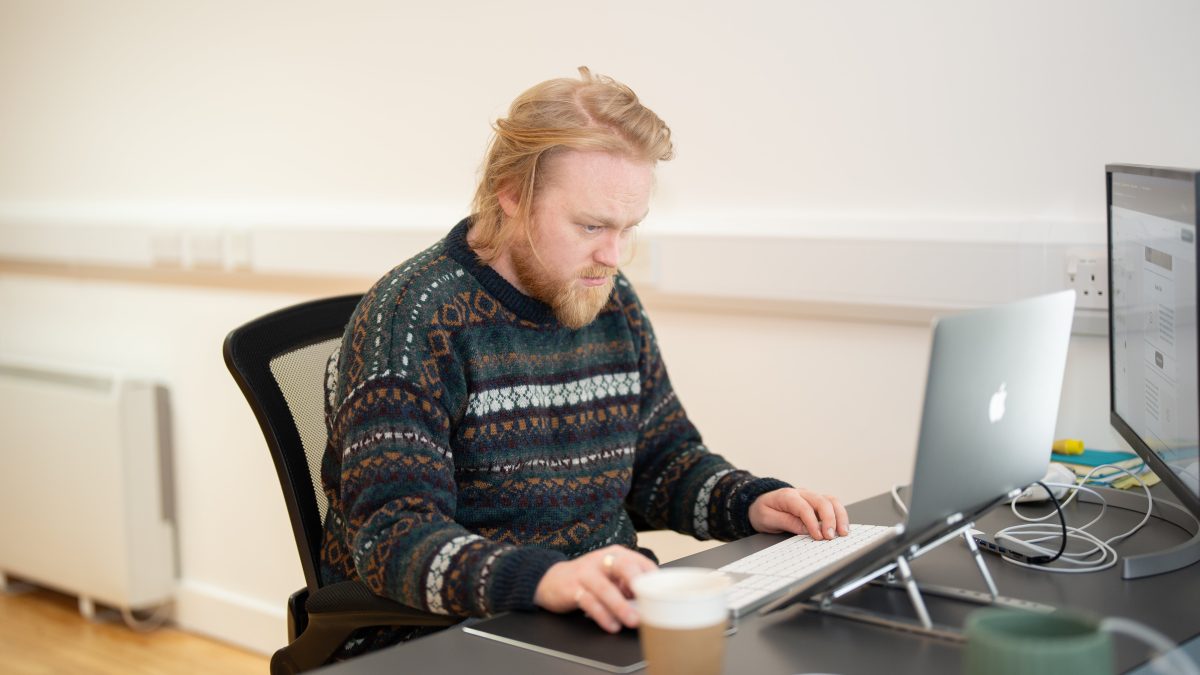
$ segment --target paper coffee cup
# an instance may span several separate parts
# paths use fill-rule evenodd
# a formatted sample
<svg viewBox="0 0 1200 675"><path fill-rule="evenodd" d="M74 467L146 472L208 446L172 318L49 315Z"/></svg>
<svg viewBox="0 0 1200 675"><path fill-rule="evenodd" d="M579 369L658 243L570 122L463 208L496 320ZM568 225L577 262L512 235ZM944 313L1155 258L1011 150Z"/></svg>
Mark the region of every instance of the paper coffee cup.
<svg viewBox="0 0 1200 675"><path fill-rule="evenodd" d="M716 571L702 568L665 568L638 577L633 581L632 589L636 599L640 618L639 633L649 675L667 675L677 673L701 675L716 675L721 672L724 652L724 634L728 618L727 599L730 578Z"/></svg>

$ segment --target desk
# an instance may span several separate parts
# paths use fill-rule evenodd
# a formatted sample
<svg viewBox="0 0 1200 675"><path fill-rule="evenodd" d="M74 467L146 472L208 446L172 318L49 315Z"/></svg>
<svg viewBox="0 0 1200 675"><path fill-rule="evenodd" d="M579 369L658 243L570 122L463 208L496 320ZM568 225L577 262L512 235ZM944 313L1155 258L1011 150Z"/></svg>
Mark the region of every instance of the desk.
<svg viewBox="0 0 1200 675"><path fill-rule="evenodd" d="M897 675L939 672L956 673L961 671L961 645L790 608L767 617L743 617L738 632L727 640L726 673L885 673ZM1103 572L1084 574L1051 574L1020 568L988 555L986 559L1001 594L1108 616L1122 616L1147 624L1179 644L1200 633L1200 564L1169 574L1129 581L1121 580L1119 565ZM458 627L318 671L332 675L411 672L479 675L542 673L597 675L602 671L467 634ZM913 562L916 580L987 591L963 543L951 542ZM777 535L757 535L677 560L670 564L718 567L783 539ZM1184 541L1188 537L1177 527L1153 518L1142 531L1116 548L1123 555L1153 551ZM913 617L906 593L868 587L844 600L861 606ZM852 522L890 524L903 519L886 493L848 506ZM935 597L925 597L934 622L958 627L976 606ZM1123 673L1147 661L1148 648L1121 636L1116 637L1118 670ZM1111 508L1094 532L1108 537L1129 529L1142 516ZM1002 505L977 522L987 533L1017 522L1007 507ZM1099 510L1096 505L1074 503L1068 507L1068 523L1083 524ZM1158 498L1170 498L1160 486L1153 491Z"/></svg>

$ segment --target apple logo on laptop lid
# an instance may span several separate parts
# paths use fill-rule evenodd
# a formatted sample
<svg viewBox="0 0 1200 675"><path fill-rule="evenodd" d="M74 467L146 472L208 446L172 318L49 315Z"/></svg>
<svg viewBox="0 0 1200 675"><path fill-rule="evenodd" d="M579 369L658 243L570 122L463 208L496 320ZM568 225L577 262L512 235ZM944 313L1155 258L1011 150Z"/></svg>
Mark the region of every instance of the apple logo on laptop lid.
<svg viewBox="0 0 1200 675"><path fill-rule="evenodd" d="M1007 394L1006 387L1006 383L1002 382L998 390L991 396L988 413L990 422L994 424L1002 419L1006 410L1006 400Z"/></svg>

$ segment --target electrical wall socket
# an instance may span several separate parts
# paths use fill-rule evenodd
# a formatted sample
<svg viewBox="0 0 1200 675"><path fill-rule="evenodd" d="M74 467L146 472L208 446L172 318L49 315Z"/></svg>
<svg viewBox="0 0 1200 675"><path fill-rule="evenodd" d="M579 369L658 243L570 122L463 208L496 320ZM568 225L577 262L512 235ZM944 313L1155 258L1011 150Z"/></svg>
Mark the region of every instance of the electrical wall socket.
<svg viewBox="0 0 1200 675"><path fill-rule="evenodd" d="M1076 308L1081 309L1108 309L1108 271L1106 254L1102 251L1068 251L1066 258L1066 288L1076 290Z"/></svg>
<svg viewBox="0 0 1200 675"><path fill-rule="evenodd" d="M249 232L243 229L236 229L225 232L225 270L230 271L242 271L249 270L252 265L252 257L251 236Z"/></svg>
<svg viewBox="0 0 1200 675"><path fill-rule="evenodd" d="M183 235L176 231L165 229L153 231L149 236L150 256L151 264L160 267L179 267L183 266L184 246Z"/></svg>
<svg viewBox="0 0 1200 675"><path fill-rule="evenodd" d="M223 232L205 230L189 232L186 238L186 266L190 268L207 269L220 269L224 267L225 251L225 238Z"/></svg>

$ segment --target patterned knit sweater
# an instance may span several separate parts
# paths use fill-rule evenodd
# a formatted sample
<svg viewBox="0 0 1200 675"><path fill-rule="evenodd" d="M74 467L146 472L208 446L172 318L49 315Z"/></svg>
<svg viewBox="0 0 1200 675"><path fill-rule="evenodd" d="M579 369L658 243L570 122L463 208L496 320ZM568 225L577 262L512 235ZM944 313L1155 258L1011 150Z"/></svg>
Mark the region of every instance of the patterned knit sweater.
<svg viewBox="0 0 1200 675"><path fill-rule="evenodd" d="M329 507L321 558L325 583L361 578L373 592L430 612L464 616L532 608L535 588L549 565L607 545L636 546L637 536L630 512L656 528L668 528L702 538L734 539L752 533L747 512L755 497L786 484L750 476L706 449L673 391L652 330L630 282L618 275L611 298L594 322L577 331L560 326L549 307L524 295L478 260L465 241L469 220L462 221L444 239L387 274L365 295L350 321L327 380L329 443L321 470Z"/></svg>

